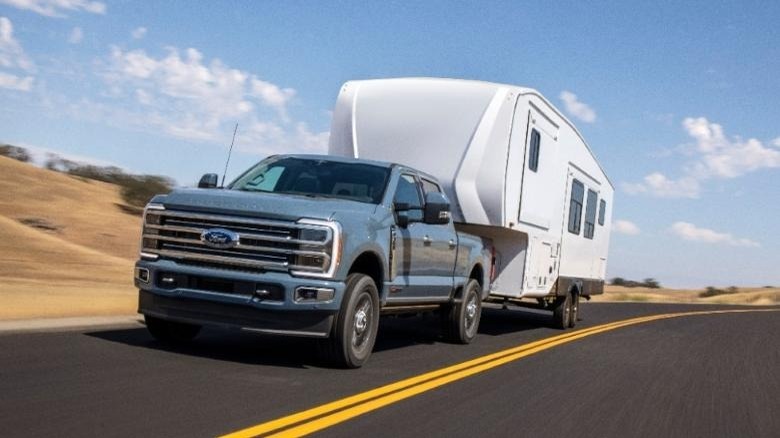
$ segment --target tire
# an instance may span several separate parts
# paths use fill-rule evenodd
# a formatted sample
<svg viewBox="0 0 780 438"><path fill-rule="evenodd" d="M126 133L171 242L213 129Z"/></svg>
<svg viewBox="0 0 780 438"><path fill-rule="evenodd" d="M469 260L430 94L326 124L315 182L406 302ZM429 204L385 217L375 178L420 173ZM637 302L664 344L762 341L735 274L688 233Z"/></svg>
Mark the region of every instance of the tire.
<svg viewBox="0 0 780 438"><path fill-rule="evenodd" d="M145 323L148 330L155 339L161 342L172 344L184 343L193 340L201 330L201 326L197 325L178 322L166 320L147 315L144 315Z"/></svg>
<svg viewBox="0 0 780 438"><path fill-rule="evenodd" d="M576 324L578 316L579 305L580 297L576 291L572 291L572 298L571 307L568 326L570 328L574 328Z"/></svg>
<svg viewBox="0 0 780 438"><path fill-rule="evenodd" d="M565 297L562 297L556 300L555 306L553 310L553 327L560 329L565 329L569 327L570 323L570 318L572 306L572 293L568 292Z"/></svg>
<svg viewBox="0 0 780 438"><path fill-rule="evenodd" d="M476 280L470 279L464 287L460 302L451 305L445 315L446 315L445 326L445 335L448 340L455 343L464 344L470 344L476 336L481 318L481 308L480 285Z"/></svg>
<svg viewBox="0 0 780 438"><path fill-rule="evenodd" d="M342 300L341 308L336 316L328 338L321 340L319 347L322 358L334 366L346 368L358 368L364 364L372 352L376 339L379 317L379 301L377 287L373 280L369 276L362 274L351 274L347 277L345 294Z"/></svg>

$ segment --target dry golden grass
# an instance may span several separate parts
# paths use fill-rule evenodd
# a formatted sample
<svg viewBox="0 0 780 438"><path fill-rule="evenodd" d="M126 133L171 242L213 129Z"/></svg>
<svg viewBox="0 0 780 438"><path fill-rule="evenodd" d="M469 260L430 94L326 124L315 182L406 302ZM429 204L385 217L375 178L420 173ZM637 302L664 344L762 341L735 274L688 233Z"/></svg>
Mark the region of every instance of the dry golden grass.
<svg viewBox="0 0 780 438"><path fill-rule="evenodd" d="M39 168L4 157L0 157L0 215L15 220L34 219L43 220L62 229L53 234L62 240L111 255L131 259L137 255L140 218L123 212L119 206L123 204L117 186L92 180L86 180Z"/></svg>
<svg viewBox="0 0 780 438"><path fill-rule="evenodd" d="M682 303L727 304L770 305L780 304L780 288L740 288L737 293L720 295L703 298L698 296L704 290L676 289L629 288L618 286L606 286L604 295L593 296L593 301L598 302L630 301L637 302Z"/></svg>
<svg viewBox="0 0 780 438"><path fill-rule="evenodd" d="M5 158L0 156L0 301L0 319L14 319L46 317L127 314L135 313L137 294L132 283L132 268L137 249L141 218L124 213L117 205L122 203L116 186L95 181L87 182ZM58 230L46 230L22 224L21 220L32 221Z"/></svg>

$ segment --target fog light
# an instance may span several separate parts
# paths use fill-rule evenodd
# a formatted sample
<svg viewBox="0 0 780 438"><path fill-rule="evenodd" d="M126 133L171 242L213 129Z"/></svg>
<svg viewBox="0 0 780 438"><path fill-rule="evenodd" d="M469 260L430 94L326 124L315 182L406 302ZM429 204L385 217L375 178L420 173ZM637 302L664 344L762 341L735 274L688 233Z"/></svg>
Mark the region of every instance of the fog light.
<svg viewBox="0 0 780 438"><path fill-rule="evenodd" d="M304 287L300 287L296 289L295 298L295 302L323 302L332 300L335 295L335 290L330 288Z"/></svg>
<svg viewBox="0 0 780 438"><path fill-rule="evenodd" d="M141 282L145 283L149 283L150 275L149 270L145 268L135 268L135 277Z"/></svg>

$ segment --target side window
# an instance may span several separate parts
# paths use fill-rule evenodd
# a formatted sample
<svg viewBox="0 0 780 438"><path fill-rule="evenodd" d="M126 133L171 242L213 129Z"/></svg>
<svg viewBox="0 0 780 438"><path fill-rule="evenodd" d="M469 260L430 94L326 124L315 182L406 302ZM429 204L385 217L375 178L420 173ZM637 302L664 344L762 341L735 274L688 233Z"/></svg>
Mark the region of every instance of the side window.
<svg viewBox="0 0 780 438"><path fill-rule="evenodd" d="M529 148L529 170L537 173L539 161L540 147L541 138L539 132L535 129L533 129L531 135L530 143Z"/></svg>
<svg viewBox="0 0 780 438"><path fill-rule="evenodd" d="M605 219L606 201L603 199L600 200L598 221L599 225L603 226L605 222Z"/></svg>
<svg viewBox="0 0 780 438"><path fill-rule="evenodd" d="M569 232L578 235L580 234L583 202L584 200L584 185L578 180L574 179L572 183L570 206L568 226Z"/></svg>
<svg viewBox="0 0 780 438"><path fill-rule="evenodd" d="M429 180L423 178L422 181L423 190L425 194L430 193L436 193L436 192L440 193L442 192L439 186L435 183Z"/></svg>
<svg viewBox="0 0 780 438"><path fill-rule="evenodd" d="M593 239L595 230L596 214L597 193L594 191L589 189L588 192L587 202L585 216L585 224L584 237L589 239Z"/></svg>
<svg viewBox="0 0 780 438"><path fill-rule="evenodd" d="M394 198L394 203L405 203L409 205L410 209L407 213L410 221L421 221L423 217L422 202L415 177L409 174L402 174L398 181Z"/></svg>

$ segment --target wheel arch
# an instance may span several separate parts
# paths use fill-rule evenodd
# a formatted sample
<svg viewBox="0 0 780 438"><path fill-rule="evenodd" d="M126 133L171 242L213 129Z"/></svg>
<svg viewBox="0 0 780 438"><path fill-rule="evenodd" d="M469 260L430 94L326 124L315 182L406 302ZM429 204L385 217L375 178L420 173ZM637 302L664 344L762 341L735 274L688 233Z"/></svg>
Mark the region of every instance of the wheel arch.
<svg viewBox="0 0 780 438"><path fill-rule="evenodd" d="M351 261L347 274L360 273L367 275L373 279L377 288L381 301L384 291L385 270L382 257L376 252L372 250L365 250Z"/></svg>

